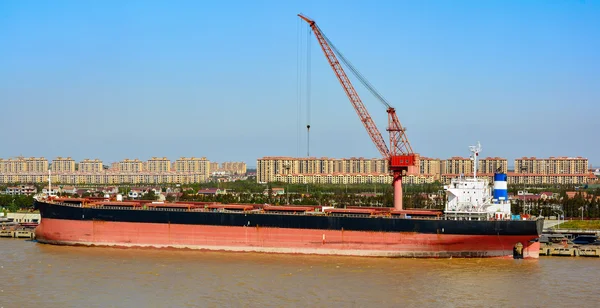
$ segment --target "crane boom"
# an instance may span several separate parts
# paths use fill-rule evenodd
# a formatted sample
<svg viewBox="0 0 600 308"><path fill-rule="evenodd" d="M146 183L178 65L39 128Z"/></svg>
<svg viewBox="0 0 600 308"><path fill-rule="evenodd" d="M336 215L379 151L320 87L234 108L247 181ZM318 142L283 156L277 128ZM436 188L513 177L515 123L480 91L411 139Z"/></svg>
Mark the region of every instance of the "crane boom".
<svg viewBox="0 0 600 308"><path fill-rule="evenodd" d="M372 140L381 154L388 162L389 168L393 175L394 199L394 208L400 212L402 209L402 178L410 169L415 167L417 163L417 156L413 151L406 135L405 130L398 118L395 110L354 67L335 47L327 38L313 20L299 13L298 16L309 24L321 47L329 63L363 124ZM387 130L390 136L390 147L388 148L381 134L367 110L340 63L336 53L366 88L379 100L387 107L388 119L388 125Z"/></svg>
<svg viewBox="0 0 600 308"><path fill-rule="evenodd" d="M304 20L309 24L321 47L328 61L345 92L372 140L383 157L387 158L390 156L390 152L382 135L378 129L366 108L342 67L335 54L317 25L314 21L300 14L298 16Z"/></svg>

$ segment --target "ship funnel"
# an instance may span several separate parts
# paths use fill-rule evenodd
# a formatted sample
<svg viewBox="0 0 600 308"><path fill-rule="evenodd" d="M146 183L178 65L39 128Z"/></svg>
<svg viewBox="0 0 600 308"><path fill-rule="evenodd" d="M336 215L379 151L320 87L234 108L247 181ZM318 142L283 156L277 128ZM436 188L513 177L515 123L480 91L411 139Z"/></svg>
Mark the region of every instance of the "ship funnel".
<svg viewBox="0 0 600 308"><path fill-rule="evenodd" d="M507 175L504 173L495 173L494 178L494 186L493 197L494 201L508 201L507 180Z"/></svg>

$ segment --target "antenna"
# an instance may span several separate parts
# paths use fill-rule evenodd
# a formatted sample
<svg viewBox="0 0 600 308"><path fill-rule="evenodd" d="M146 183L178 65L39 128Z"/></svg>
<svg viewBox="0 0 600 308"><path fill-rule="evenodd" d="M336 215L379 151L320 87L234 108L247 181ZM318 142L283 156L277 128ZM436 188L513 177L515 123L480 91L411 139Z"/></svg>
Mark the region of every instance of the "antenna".
<svg viewBox="0 0 600 308"><path fill-rule="evenodd" d="M482 148L479 141L478 141L476 146L469 146L469 149L471 153L472 153L471 158L473 161L473 175L474 179L476 179L477 167L477 158L479 153L481 152Z"/></svg>

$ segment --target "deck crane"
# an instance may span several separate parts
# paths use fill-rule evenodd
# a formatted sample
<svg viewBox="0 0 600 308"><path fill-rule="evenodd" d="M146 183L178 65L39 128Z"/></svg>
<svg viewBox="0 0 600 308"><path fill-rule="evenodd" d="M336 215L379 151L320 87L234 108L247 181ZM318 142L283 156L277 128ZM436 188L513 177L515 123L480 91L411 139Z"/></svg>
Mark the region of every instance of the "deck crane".
<svg viewBox="0 0 600 308"><path fill-rule="evenodd" d="M298 16L309 24L325 55L328 61L369 135L372 140L381 154L388 162L388 166L393 176L394 200L394 209L399 211L402 210L402 177L415 167L417 162L417 157L413 151L405 133L405 129L401 124L396 114L395 110L387 101L354 67L337 49L324 34L313 20L299 13ZM389 149L380 132L338 60L338 56L363 85L387 108L388 118L388 128L390 145Z"/></svg>

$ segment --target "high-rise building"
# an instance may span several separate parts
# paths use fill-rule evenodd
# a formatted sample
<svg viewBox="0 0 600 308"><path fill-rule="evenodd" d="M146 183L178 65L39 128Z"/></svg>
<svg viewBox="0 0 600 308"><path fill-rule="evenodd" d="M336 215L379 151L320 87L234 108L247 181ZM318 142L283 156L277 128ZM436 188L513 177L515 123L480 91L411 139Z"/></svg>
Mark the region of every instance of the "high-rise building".
<svg viewBox="0 0 600 308"><path fill-rule="evenodd" d="M160 157L152 157L147 163L147 170L150 172L160 173L163 172L167 172L171 171L171 164L170 160L166 157L158 158Z"/></svg>
<svg viewBox="0 0 600 308"><path fill-rule="evenodd" d="M48 160L43 157L38 158L32 157L28 157L30 158L26 158L27 170L29 172L46 172L48 171L48 167L49 165Z"/></svg>
<svg viewBox="0 0 600 308"><path fill-rule="evenodd" d="M127 158L122 161L118 162L118 170L121 172L140 172L144 171L144 166L143 162L136 158L137 159L129 159Z"/></svg>
<svg viewBox="0 0 600 308"><path fill-rule="evenodd" d="M84 159L84 160L79 162L78 167L78 171L80 172L91 173L102 172L103 170L103 162L98 159L92 160L88 159Z"/></svg>
<svg viewBox="0 0 600 308"><path fill-rule="evenodd" d="M55 173L75 172L75 161L70 157L65 158L61 157L58 157L52 161L51 166L51 171Z"/></svg>
<svg viewBox="0 0 600 308"><path fill-rule="evenodd" d="M588 159L581 157L553 157L547 158L523 157L515 160L515 173L542 174L584 174L588 173Z"/></svg>
<svg viewBox="0 0 600 308"><path fill-rule="evenodd" d="M219 163L217 162L210 162L209 165L209 173L211 173L219 171Z"/></svg>
<svg viewBox="0 0 600 308"><path fill-rule="evenodd" d="M245 174L247 170L247 168L246 163L242 162L225 162L221 164L221 170L224 171L228 172L232 174Z"/></svg>
<svg viewBox="0 0 600 308"><path fill-rule="evenodd" d="M320 158L304 158L282 157L264 157L257 160L257 182L272 182L276 175L282 176L303 174L304 175L319 175L348 174L388 174L387 160L381 159L353 158L347 159L336 159L324 157Z"/></svg>
<svg viewBox="0 0 600 308"><path fill-rule="evenodd" d="M209 173L209 161L204 157L200 158L194 157L188 158L182 157L176 161L174 167L176 172L193 172L200 173L208 175Z"/></svg>
<svg viewBox="0 0 600 308"><path fill-rule="evenodd" d="M495 157L486 157L488 158L478 159L478 168L477 172L481 174L492 174L498 171L505 173L509 172L508 171L507 159L503 158Z"/></svg>
<svg viewBox="0 0 600 308"><path fill-rule="evenodd" d="M442 162L443 161L437 158L433 158L421 157L419 163L419 173L425 175L430 175L434 176L434 178L439 180L441 175Z"/></svg>
<svg viewBox="0 0 600 308"><path fill-rule="evenodd" d="M473 173L473 161L469 158L457 157L453 157L446 160L442 161L442 174L458 174L469 175Z"/></svg>
<svg viewBox="0 0 600 308"><path fill-rule="evenodd" d="M5 160L0 160L0 171L7 173L14 173L27 172L27 164L26 160L22 157L18 157L16 158L12 158Z"/></svg>

